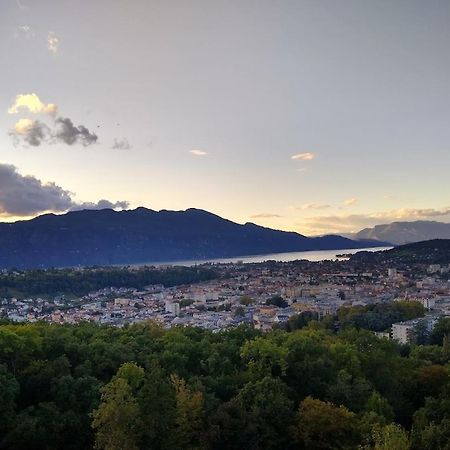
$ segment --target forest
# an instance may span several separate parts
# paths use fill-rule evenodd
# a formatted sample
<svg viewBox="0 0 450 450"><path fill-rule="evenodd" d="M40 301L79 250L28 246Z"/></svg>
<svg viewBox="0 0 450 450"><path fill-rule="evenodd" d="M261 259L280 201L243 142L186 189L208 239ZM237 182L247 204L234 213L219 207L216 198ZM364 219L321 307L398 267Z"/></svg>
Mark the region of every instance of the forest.
<svg viewBox="0 0 450 450"><path fill-rule="evenodd" d="M350 324L336 331L315 320L304 321L299 327L262 333L246 325L216 333L191 327L165 329L153 321L118 328L85 322L78 325L62 325L38 323L15 324L4 321L0 326L0 448L20 450L87 449L119 450L158 449L368 449L385 450L421 449L450 449L450 413L449 346L450 319L440 319L427 345L401 346L391 340L378 338L370 331L356 328Z"/></svg>
<svg viewBox="0 0 450 450"><path fill-rule="evenodd" d="M141 289L148 285L159 284L168 287L211 280L217 278L218 274L210 268L200 267L171 266L160 268L146 266L133 268L127 267L94 267L79 269L68 268L64 269L47 269L20 271L13 270L0 274L0 297L14 297L21 298L41 296L46 297L51 297L59 295L71 297L76 296L82 296L90 292L113 286L118 287Z"/></svg>

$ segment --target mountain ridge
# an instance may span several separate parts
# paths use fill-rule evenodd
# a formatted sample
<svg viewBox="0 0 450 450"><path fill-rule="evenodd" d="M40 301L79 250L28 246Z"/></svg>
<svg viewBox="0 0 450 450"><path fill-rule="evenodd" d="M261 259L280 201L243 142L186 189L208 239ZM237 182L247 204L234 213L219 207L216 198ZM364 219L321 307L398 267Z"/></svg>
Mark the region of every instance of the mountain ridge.
<svg viewBox="0 0 450 450"><path fill-rule="evenodd" d="M387 224L377 225L371 228L366 228L354 234L347 236L352 239L372 239L390 242L396 245L400 245L409 243L418 242L435 239L450 239L450 223L434 221L427 221L421 220L408 222L404 221L398 221Z"/></svg>
<svg viewBox="0 0 450 450"><path fill-rule="evenodd" d="M140 207L133 210L116 211L111 209L70 211L64 214L46 214L32 219L9 223L0 223L0 268L37 268L144 263L212 259L249 255L296 251L345 249L384 246L385 242L356 241L340 236L330 236L310 238L298 233L276 230L251 223L239 224L204 210L194 208L178 211L163 210L156 211Z"/></svg>

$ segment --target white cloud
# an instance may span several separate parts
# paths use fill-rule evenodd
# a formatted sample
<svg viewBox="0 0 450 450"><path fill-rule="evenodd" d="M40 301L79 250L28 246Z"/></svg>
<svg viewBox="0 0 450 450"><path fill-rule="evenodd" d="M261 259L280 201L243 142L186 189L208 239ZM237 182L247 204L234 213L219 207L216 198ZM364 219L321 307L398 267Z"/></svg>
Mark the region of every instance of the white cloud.
<svg viewBox="0 0 450 450"><path fill-rule="evenodd" d="M353 206L357 204L358 203L358 199L356 198L350 198L348 199L343 202L345 206Z"/></svg>
<svg viewBox="0 0 450 450"><path fill-rule="evenodd" d="M21 94L17 95L14 103L8 110L8 114L17 114L23 111L27 111L34 114L41 113L55 115L58 109L57 105L52 103L46 104L41 101L37 94L33 93L29 94Z"/></svg>
<svg viewBox="0 0 450 450"><path fill-rule="evenodd" d="M249 218L255 219L259 219L276 218L281 218L282 216L278 214L272 213L261 213L253 215Z"/></svg>
<svg viewBox="0 0 450 450"><path fill-rule="evenodd" d="M53 32L49 32L47 36L47 46L48 50L55 54L58 52L60 43L59 39Z"/></svg>
<svg viewBox="0 0 450 450"><path fill-rule="evenodd" d="M20 25L18 26L17 26L14 32L14 38L19 39L21 38L30 39L35 37L35 33L31 26L27 25Z"/></svg>
<svg viewBox="0 0 450 450"><path fill-rule="evenodd" d="M295 207L296 210L318 210L327 209L331 207L331 206L327 204L309 203L305 203L299 207Z"/></svg>
<svg viewBox="0 0 450 450"><path fill-rule="evenodd" d="M197 149L193 149L188 152L195 156L205 156L209 154L205 151Z"/></svg>
<svg viewBox="0 0 450 450"><path fill-rule="evenodd" d="M296 154L291 156L291 159L296 160L309 161L315 159L316 155L315 154L310 152L305 152L307 153L302 153Z"/></svg>

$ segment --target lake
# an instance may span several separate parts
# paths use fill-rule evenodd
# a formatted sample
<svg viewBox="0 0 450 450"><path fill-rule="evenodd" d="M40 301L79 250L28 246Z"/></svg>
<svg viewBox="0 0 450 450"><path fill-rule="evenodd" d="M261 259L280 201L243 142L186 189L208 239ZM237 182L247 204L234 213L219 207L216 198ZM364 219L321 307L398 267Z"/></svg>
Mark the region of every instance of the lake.
<svg viewBox="0 0 450 450"><path fill-rule="evenodd" d="M286 262L298 260L318 261L338 259L336 255L349 254L354 254L361 251L367 251L371 252L387 250L393 247L378 247L376 248L346 249L293 252L277 253L261 255L242 256L238 256L230 258L216 259L179 261L152 263L148 265L159 266L167 265L178 266L191 266L208 263L235 263L239 262L246 263L259 263L271 260L282 262Z"/></svg>

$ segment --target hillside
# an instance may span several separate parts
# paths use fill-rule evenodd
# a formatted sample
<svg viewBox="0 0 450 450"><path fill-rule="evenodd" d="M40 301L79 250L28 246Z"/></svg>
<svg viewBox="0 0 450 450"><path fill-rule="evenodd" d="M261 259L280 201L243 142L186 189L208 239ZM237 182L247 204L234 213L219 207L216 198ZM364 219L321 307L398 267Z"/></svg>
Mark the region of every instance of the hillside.
<svg viewBox="0 0 450 450"><path fill-rule="evenodd" d="M249 223L241 225L202 210L190 209L183 211L155 211L144 208L120 212L109 209L75 211L61 215L47 214L31 220L12 223L0 223L0 268L54 267L123 264L216 258L279 252L375 247L381 244L375 242L355 241L339 236L327 236L319 238L309 238L297 233L274 230Z"/></svg>
<svg viewBox="0 0 450 450"><path fill-rule="evenodd" d="M410 244L402 245L386 251L372 253L366 252L360 252L352 256L351 260L356 261L367 261L380 263L384 262L397 264L402 263L413 264L411 263L432 264L450 264L450 239L436 239Z"/></svg>

